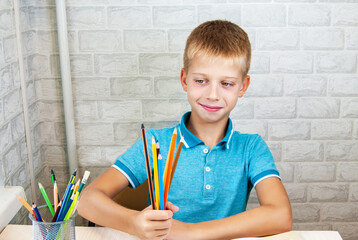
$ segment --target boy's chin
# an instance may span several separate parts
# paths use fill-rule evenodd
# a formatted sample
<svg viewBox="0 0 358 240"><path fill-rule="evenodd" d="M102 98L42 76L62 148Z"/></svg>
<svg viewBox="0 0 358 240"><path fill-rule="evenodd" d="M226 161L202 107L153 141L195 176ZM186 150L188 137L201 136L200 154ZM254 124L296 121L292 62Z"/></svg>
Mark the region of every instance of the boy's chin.
<svg viewBox="0 0 358 240"><path fill-rule="evenodd" d="M222 112L218 111L216 112L205 112L201 114L198 114L199 117L203 122L208 123L215 123L219 122L224 119L227 119L228 117L227 115Z"/></svg>

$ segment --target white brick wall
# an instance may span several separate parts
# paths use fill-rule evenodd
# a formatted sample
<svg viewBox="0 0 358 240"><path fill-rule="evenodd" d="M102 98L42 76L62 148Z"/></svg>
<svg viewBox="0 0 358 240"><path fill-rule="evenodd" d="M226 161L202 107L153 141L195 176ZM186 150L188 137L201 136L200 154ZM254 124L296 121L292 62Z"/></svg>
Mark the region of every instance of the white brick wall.
<svg viewBox="0 0 358 240"><path fill-rule="evenodd" d="M20 86L17 45L17 41L15 31L15 21L13 5L12 1L2 1L0 5L0 113L0 179L1 185L16 185L24 187L28 199L32 199L29 189L30 177L27 156L27 147L25 143L24 117L22 103L22 96ZM37 107L37 99L35 91L34 79L40 76L45 77L49 77L47 56L53 48L48 47L52 41L52 32L42 31L37 35L30 25L36 23L35 18L30 22L28 17L36 12L38 18L44 20L45 15L49 13L50 9L46 8L39 9L29 8L27 8L26 16L21 9L21 17L20 22L27 23L19 30L22 34L22 42L24 57L27 99L29 105L31 134L30 138L33 139L38 136L37 125L39 121ZM42 140L40 135L36 144L33 145L35 174L41 172L44 166L41 156L40 149ZM14 223L23 223L27 221L27 217L25 211L20 211L14 219ZM38 49L37 44L43 45L47 52L44 56ZM45 29L45 24L40 26ZM48 20L46 24L52 23ZM47 184L46 179L43 184Z"/></svg>
<svg viewBox="0 0 358 240"><path fill-rule="evenodd" d="M358 2L351 0L233 0L181 1L167 0L79 1L69 0L67 8L76 128L79 162L81 169L91 169L93 178L102 172L139 137L139 126L142 121L149 127L162 127L174 124L189 107L179 81L179 76L186 39L192 29L203 21L220 18L228 19L240 25L248 32L252 45L251 84L244 98L240 99L231 116L236 130L246 133L258 133L266 140L273 154L292 203L294 218L294 229L307 230L339 230L344 239L353 240L358 238L357 210L358 206L358 88L357 68L358 46ZM21 21L23 50L25 57L25 74L28 84L29 106L35 165L54 166L60 176L67 175L61 98L61 89L54 0L33 2L21 1ZM26 155L19 89L19 79L12 7L5 3L0 6L0 156L19 156L15 162L1 162L0 167L5 184L25 184L28 175L25 170ZM257 198L254 193L251 202L257 204Z"/></svg>

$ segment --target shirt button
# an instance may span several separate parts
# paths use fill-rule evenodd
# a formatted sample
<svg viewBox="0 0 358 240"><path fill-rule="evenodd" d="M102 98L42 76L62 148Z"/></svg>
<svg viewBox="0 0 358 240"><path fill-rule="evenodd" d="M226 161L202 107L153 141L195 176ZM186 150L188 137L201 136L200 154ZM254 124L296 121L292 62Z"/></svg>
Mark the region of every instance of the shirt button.
<svg viewBox="0 0 358 240"><path fill-rule="evenodd" d="M208 183L208 185L206 185L206 189L209 190L211 189L211 187Z"/></svg>
<svg viewBox="0 0 358 240"><path fill-rule="evenodd" d="M204 153L208 153L208 149L205 148L203 151Z"/></svg>
<svg viewBox="0 0 358 240"><path fill-rule="evenodd" d="M206 167L205 170L208 172L210 172L211 168L210 170L210 167Z"/></svg>

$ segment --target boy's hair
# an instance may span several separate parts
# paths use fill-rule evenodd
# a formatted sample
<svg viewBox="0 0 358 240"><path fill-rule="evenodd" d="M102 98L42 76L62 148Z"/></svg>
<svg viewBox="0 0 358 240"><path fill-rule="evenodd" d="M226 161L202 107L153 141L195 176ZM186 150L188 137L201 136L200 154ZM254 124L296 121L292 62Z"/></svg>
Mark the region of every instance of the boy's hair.
<svg viewBox="0 0 358 240"><path fill-rule="evenodd" d="M187 39L184 54L184 69L187 73L193 58L197 55L203 55L209 57L215 57L219 56L232 59L233 60L239 61L242 68L243 77L245 77L249 71L251 56L251 45L247 33L237 25L231 22L224 20L215 20L211 21L208 21L201 24L193 30Z"/></svg>

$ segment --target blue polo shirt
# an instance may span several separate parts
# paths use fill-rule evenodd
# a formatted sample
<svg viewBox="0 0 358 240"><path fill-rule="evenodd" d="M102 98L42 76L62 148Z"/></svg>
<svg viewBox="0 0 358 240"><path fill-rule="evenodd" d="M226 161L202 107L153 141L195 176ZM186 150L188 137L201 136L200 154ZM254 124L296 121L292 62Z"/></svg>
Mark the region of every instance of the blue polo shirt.
<svg viewBox="0 0 358 240"><path fill-rule="evenodd" d="M176 149L183 134L184 136L184 145L182 149L170 190L168 200L181 209L174 214L173 218L181 221L195 223L228 217L245 211L251 189L264 179L270 177L279 177L271 152L262 138L256 134L242 134L233 130L232 122L229 118L225 137L215 146L211 148L189 131L185 125L191 113L187 112L176 126L162 129L151 129L147 130L148 147L151 145L152 135L159 141L160 149L163 159L163 169L164 169L173 130L177 128L178 133ZM140 137L125 153L118 157L113 167L125 175L130 183L130 187L135 188L144 182L147 178L143 149L142 139ZM152 155L151 146L148 154Z"/></svg>

